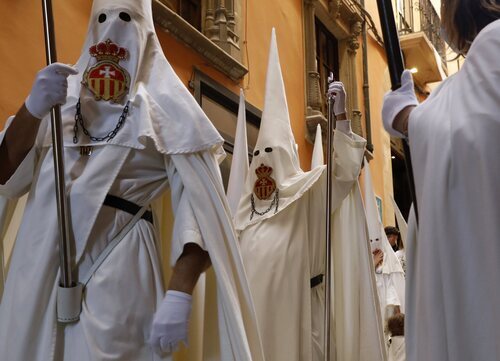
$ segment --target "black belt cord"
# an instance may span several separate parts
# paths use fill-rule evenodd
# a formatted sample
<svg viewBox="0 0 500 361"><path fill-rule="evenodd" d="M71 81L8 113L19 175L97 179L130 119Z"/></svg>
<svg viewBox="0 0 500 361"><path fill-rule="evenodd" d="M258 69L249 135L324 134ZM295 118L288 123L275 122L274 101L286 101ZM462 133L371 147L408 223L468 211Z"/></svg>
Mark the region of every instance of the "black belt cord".
<svg viewBox="0 0 500 361"><path fill-rule="evenodd" d="M104 205L118 209L126 212L134 216L142 207L134 203L119 197L107 194L103 203ZM153 224L153 217L152 212L149 210L143 213L141 218Z"/></svg>
<svg viewBox="0 0 500 361"><path fill-rule="evenodd" d="M310 279L310 287L313 288L319 285L323 282L324 275L322 274L320 274Z"/></svg>

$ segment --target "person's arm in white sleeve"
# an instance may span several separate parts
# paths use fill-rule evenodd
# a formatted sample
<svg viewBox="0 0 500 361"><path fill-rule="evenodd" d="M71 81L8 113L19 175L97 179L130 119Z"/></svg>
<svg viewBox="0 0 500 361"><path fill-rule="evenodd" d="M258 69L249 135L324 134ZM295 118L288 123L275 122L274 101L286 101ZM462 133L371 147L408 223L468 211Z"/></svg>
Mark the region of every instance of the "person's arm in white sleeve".
<svg viewBox="0 0 500 361"><path fill-rule="evenodd" d="M350 120L346 117L346 95L343 83L339 82L332 82L329 86L329 94L334 96L334 103L333 110L336 117L336 129L333 138L333 150L332 212L338 207L349 193L359 176L366 143L365 139L352 132Z"/></svg>
<svg viewBox="0 0 500 361"><path fill-rule="evenodd" d="M22 158L18 163L17 166L13 166L11 160L14 156L10 156L5 144L6 142L5 138L6 134L10 128L15 116L13 116L7 120L5 129L0 134L0 189L0 194L8 199L15 199L20 197L27 192L28 192L32 182L38 155L37 148L36 146L32 146Z"/></svg>
<svg viewBox="0 0 500 361"><path fill-rule="evenodd" d="M166 155L165 159L172 197L172 208L175 216L172 243L171 262L173 266L173 272L164 298L157 310L154 317L149 342L158 354L169 353L175 351L181 342L187 344L188 328L192 299L192 293L200 275L210 266L210 258L205 249L198 225L180 177L172 162Z"/></svg>
<svg viewBox="0 0 500 361"><path fill-rule="evenodd" d="M408 70L404 70L401 77L401 88L391 91L384 96L384 100L382 108L382 116L384 127L390 135L400 138L408 136L408 123L410 115L414 108L418 105L418 101L414 92L414 84L411 72Z"/></svg>

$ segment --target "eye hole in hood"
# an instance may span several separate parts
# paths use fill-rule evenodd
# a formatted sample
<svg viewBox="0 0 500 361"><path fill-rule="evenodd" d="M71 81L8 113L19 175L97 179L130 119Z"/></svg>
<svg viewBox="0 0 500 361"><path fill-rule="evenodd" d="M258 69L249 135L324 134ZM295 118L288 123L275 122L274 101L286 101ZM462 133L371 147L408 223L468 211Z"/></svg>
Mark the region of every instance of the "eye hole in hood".
<svg viewBox="0 0 500 361"><path fill-rule="evenodd" d="M128 13L124 12L120 12L119 16L121 20L122 20L126 22L130 22L131 21L131 17Z"/></svg>

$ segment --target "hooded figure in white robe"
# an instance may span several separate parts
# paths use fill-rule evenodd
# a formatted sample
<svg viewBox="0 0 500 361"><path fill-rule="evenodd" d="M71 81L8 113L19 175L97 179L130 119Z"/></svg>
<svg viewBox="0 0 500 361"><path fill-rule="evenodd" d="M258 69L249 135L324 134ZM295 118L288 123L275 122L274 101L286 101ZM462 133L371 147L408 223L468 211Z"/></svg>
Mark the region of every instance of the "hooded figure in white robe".
<svg viewBox="0 0 500 361"><path fill-rule="evenodd" d="M241 250L254 301L266 359L276 361L322 360L324 351L324 289L325 255L326 179L325 166L320 165L308 172L303 172L300 167L295 141L292 133L274 29L271 40L266 83L265 101L261 124L253 158L235 219L236 228L240 233ZM333 211L337 208L356 182L360 169L365 141L354 134L350 136L341 132L335 132L334 139L335 144L332 197Z"/></svg>
<svg viewBox="0 0 500 361"><path fill-rule="evenodd" d="M380 310L383 321L392 315L396 306L399 307L400 312L404 313L405 309L405 283L404 272L400 262L390 244L385 233L378 209L376 205L375 194L373 189L371 173L369 164L365 159L364 174L365 198L366 215L372 253L380 249L383 253L383 259L382 264L375 269L377 287L380 303Z"/></svg>
<svg viewBox="0 0 500 361"><path fill-rule="evenodd" d="M408 302L406 317L406 348L408 361L481 361L500 360L499 326L500 322L500 221L500 167L498 157L500 153L500 64L498 60L500 45L500 20L496 20L485 27L474 39L462 68L454 75L445 80L425 101L410 113L408 131L414 172L418 211L418 233L411 215L408 226L407 258Z"/></svg>
<svg viewBox="0 0 500 361"><path fill-rule="evenodd" d="M333 232L332 255L333 284L331 297L332 303L332 339L333 360L380 361L386 360L383 331L383 326L379 311L379 303L374 274L372 270L373 266L364 209L359 184L356 184L332 216L332 226ZM311 168L323 165L324 161L321 128L318 123L312 158ZM339 120L338 127L345 125ZM346 133L351 134L350 128Z"/></svg>
<svg viewBox="0 0 500 361"><path fill-rule="evenodd" d="M221 341L222 360L262 360L262 352L250 295L231 221L216 158L221 152L222 139L165 59L154 30L150 0L94 0L88 32L82 54L76 65L79 75L68 78L68 98L62 110L67 190L72 222L72 236L75 245L74 258L79 278L85 274L110 241L131 217L128 213L102 204L106 195L111 194L143 206L149 204L170 187L175 220L172 249L173 260L181 254L184 244L194 242L207 251L217 275L222 333L228 337ZM52 149L47 115L42 121L35 144L13 175L0 189L0 194L15 198L29 191L25 214L18 234L0 309L0 353L5 360L39 361L56 360L162 360L147 343L154 312L164 296L157 244L157 228L150 222L141 218L95 272L85 289L78 323L63 325L56 322L56 293L59 280L56 209ZM74 133L76 106L79 102L82 121ZM1 143L6 131L0 133Z"/></svg>

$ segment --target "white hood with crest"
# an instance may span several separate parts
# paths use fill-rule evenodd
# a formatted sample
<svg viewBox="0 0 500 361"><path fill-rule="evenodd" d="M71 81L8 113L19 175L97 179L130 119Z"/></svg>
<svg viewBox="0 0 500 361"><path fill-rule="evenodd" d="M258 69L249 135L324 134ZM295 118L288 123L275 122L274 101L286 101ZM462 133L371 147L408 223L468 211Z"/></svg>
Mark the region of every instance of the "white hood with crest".
<svg viewBox="0 0 500 361"><path fill-rule="evenodd" d="M273 216L301 197L319 178L326 167L318 167L308 172L303 172L300 166L296 145L291 127L283 79L280 64L275 30L273 29L271 37L266 83L264 108L258 138L254 150L254 155L245 184L235 219L236 229L241 230L252 224L256 223ZM252 197L255 183L258 179L256 171L261 165L272 168L270 176L274 180L276 188L279 192L279 197L277 209L275 203L270 211L263 215L254 214L251 220L252 212ZM260 212L271 206L273 197L266 199L260 199L254 195L255 208Z"/></svg>
<svg viewBox="0 0 500 361"><path fill-rule="evenodd" d="M79 74L68 78L69 85L67 102L62 108L65 146L113 144L140 149L145 148L145 138L151 138L159 152L166 154L189 153L208 149L222 144L223 140L186 87L177 76L165 57L154 28L151 0L94 0L88 31L81 55L75 66L79 70ZM129 55L118 63L129 73L130 83L128 92L115 102L102 100L97 101L91 92L82 82L85 71L96 64L97 60L90 54L89 49L93 46L109 40L118 46L126 49ZM127 101L131 102L128 116L115 137L107 142L92 142L79 130L77 143L73 143L73 130L77 99L81 99L81 110L85 125L92 136L102 137L114 129ZM49 145L51 141L49 133L45 145Z"/></svg>

